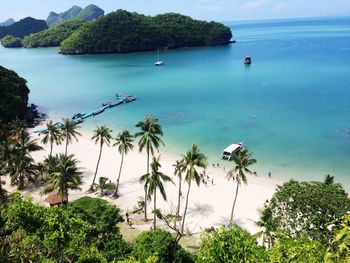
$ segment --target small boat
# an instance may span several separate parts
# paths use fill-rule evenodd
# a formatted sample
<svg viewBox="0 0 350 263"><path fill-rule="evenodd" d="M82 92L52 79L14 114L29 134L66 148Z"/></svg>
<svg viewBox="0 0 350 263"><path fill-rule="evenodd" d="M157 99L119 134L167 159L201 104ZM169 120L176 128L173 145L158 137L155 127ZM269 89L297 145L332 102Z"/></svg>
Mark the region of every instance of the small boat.
<svg viewBox="0 0 350 263"><path fill-rule="evenodd" d="M99 114L103 112L105 109L105 107L101 107L103 108L100 108L94 111L92 115L94 115L94 116Z"/></svg>
<svg viewBox="0 0 350 263"><path fill-rule="evenodd" d="M220 157L224 160L228 160L229 162L232 158L232 155L240 151L243 147L243 142L236 144L232 144L225 148L222 154L222 157Z"/></svg>
<svg viewBox="0 0 350 263"><path fill-rule="evenodd" d="M121 100L117 100L109 104L110 107L113 107L123 103L124 101L124 99L119 99Z"/></svg>
<svg viewBox="0 0 350 263"><path fill-rule="evenodd" d="M83 122L83 119L81 118L77 118L71 121L75 124L79 124Z"/></svg>
<svg viewBox="0 0 350 263"><path fill-rule="evenodd" d="M245 57L244 64L249 65L252 63L252 60L250 56L246 56L248 57Z"/></svg>
<svg viewBox="0 0 350 263"><path fill-rule="evenodd" d="M160 60L159 51L159 47L157 50L158 58L158 60L154 63L156 67L157 66L162 66L164 64L163 60Z"/></svg>
<svg viewBox="0 0 350 263"><path fill-rule="evenodd" d="M72 120L74 120L78 118L80 118L86 113L77 113L73 115Z"/></svg>
<svg viewBox="0 0 350 263"><path fill-rule="evenodd" d="M136 96L128 96L125 98L125 102L128 103L132 101L136 100Z"/></svg>
<svg viewBox="0 0 350 263"><path fill-rule="evenodd" d="M89 112L91 113L87 113L80 117L83 119L85 119L92 116L93 114L94 116L94 112Z"/></svg>

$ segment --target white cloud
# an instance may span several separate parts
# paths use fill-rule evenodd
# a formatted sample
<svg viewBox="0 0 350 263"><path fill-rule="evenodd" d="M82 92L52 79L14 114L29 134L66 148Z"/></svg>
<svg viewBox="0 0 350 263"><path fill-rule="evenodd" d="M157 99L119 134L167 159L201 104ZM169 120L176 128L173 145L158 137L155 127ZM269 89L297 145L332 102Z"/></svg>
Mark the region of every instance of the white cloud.
<svg viewBox="0 0 350 263"><path fill-rule="evenodd" d="M255 9L260 7L266 4L267 1L265 0L251 0L253 1L249 1L242 5L242 8L247 9Z"/></svg>
<svg viewBox="0 0 350 263"><path fill-rule="evenodd" d="M282 11L286 9L287 7L288 6L284 3L279 3L275 5L274 8L276 11Z"/></svg>

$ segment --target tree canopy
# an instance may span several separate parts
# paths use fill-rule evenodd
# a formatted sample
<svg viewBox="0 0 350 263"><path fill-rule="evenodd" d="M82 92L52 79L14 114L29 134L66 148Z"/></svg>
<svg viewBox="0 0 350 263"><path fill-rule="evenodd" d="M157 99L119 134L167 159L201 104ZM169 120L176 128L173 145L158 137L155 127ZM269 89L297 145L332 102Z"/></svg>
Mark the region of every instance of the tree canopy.
<svg viewBox="0 0 350 263"><path fill-rule="evenodd" d="M316 240L326 245L328 240L332 237L332 229L328 226L336 220L343 216L346 212L350 210L350 199L345 191L340 184L333 183L307 182L299 182L294 180L290 180L282 185L277 187L277 190L270 201L268 202L266 207L269 211L270 218L264 219L269 221L270 228L277 232L282 231L292 238L297 238L304 235L312 240Z"/></svg>
<svg viewBox="0 0 350 263"><path fill-rule="evenodd" d="M5 122L9 122L17 118L24 119L27 107L29 90L26 84L26 80L20 77L13 71L0 66L0 119Z"/></svg>

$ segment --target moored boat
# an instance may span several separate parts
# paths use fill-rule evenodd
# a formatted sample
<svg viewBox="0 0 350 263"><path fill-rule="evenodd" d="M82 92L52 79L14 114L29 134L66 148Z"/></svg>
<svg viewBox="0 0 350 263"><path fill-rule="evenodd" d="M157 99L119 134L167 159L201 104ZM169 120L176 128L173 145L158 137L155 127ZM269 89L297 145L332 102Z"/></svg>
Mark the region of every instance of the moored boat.
<svg viewBox="0 0 350 263"><path fill-rule="evenodd" d="M250 56L246 56L244 62L244 64L249 65L252 63L252 60Z"/></svg>
<svg viewBox="0 0 350 263"><path fill-rule="evenodd" d="M123 103L124 101L124 99L119 99L121 100L117 100L109 104L110 107L113 107Z"/></svg>
<svg viewBox="0 0 350 263"><path fill-rule="evenodd" d="M103 108L100 108L94 111L93 114L94 116L99 114L103 112L105 109L105 107L101 107Z"/></svg>
<svg viewBox="0 0 350 263"><path fill-rule="evenodd" d="M136 96L128 96L125 98L125 102L128 103L132 101L136 100Z"/></svg>
<svg viewBox="0 0 350 263"><path fill-rule="evenodd" d="M232 155L240 151L243 147L243 142L236 144L232 144L225 148L222 154L222 157L220 157L224 160L228 160L229 162L232 158Z"/></svg>

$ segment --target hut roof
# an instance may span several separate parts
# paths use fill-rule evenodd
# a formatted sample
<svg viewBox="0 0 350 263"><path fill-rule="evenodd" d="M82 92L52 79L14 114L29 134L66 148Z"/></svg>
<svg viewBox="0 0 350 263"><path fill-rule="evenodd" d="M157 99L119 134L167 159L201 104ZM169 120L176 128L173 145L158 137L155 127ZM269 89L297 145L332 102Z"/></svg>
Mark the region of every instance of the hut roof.
<svg viewBox="0 0 350 263"><path fill-rule="evenodd" d="M64 195L62 199L61 196L57 193L52 193L43 201L45 201L51 205L58 204L62 203L62 201L65 202L67 202L68 198L67 195Z"/></svg>

